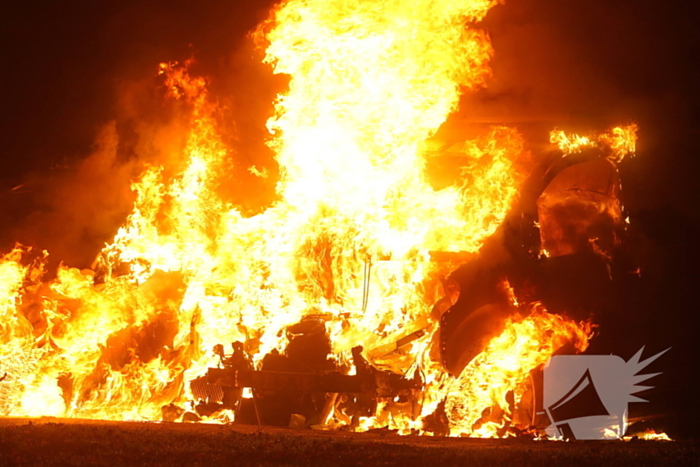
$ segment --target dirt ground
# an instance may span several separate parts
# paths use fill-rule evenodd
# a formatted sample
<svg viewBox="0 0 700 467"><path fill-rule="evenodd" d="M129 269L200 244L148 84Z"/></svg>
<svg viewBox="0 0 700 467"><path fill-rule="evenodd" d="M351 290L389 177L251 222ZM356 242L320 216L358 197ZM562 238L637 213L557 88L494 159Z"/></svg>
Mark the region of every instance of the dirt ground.
<svg viewBox="0 0 700 467"><path fill-rule="evenodd" d="M277 465L295 466L310 465L346 466L431 465L436 466L548 466L595 465L636 466L649 465L700 466L700 442L610 441L545 442L520 439L494 440L400 436L387 432L353 433L337 433L249 426L170 423L114 422L42 418L38 419L0 419L0 466L101 466L105 465L192 466L244 466Z"/></svg>

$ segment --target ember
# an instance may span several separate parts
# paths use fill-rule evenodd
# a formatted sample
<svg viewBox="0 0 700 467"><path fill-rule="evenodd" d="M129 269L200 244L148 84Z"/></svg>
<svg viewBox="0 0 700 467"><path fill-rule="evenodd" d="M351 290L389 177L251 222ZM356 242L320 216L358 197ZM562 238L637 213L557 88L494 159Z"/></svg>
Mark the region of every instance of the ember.
<svg viewBox="0 0 700 467"><path fill-rule="evenodd" d="M207 79L192 72L194 60L159 64L166 100L179 103L187 118L185 143L168 156L171 165L146 165L132 187L135 197L132 212L89 270L60 265L55 275L47 269L49 253L18 244L0 263L0 415L80 417L111 420L222 421L360 431L385 427L407 433L498 438L543 429L549 424L536 405L543 365L556 353L585 352L593 333L597 294L636 268L620 250L627 233L617 164L634 153L638 128L633 124L586 137L553 130L549 154L532 154L518 129L497 125L476 138L436 150L433 137L458 105L461 92L486 86L493 52L488 36L478 25L496 1L367 2L350 4L340 0L287 0L253 34L274 74L289 75L289 89L278 97L267 125L280 176L274 202L251 216L221 194L232 159L221 126L222 107L209 95ZM449 151L457 181L440 187L426 174L428 165ZM266 171L251 165L249 172L266 179Z"/></svg>

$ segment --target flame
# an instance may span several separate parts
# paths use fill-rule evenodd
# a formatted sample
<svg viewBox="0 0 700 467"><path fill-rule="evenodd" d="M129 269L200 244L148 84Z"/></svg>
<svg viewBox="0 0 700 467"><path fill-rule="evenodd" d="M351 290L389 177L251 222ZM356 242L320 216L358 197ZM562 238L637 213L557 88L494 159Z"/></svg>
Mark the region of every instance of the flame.
<svg viewBox="0 0 700 467"><path fill-rule="evenodd" d="M561 130L553 130L550 134L550 142L557 145L562 152L566 155L577 153L586 148L597 148L604 152L611 161L615 162L619 162L629 155L635 155L638 127L635 123L631 125L615 127L605 133L586 136L581 136L577 134L568 134Z"/></svg>
<svg viewBox="0 0 700 467"><path fill-rule="evenodd" d="M634 436L626 436L622 439L625 441L631 441L635 439L651 440L656 441L674 441L664 432L657 432L653 429L650 428L645 430L645 431Z"/></svg>
<svg viewBox="0 0 700 467"><path fill-rule="evenodd" d="M559 315L549 314L541 304L533 304L528 317L509 318L503 333L490 341L486 349L465 368L460 376L453 381L448 391L446 408L452 435L470 435L476 437L489 437L502 436L507 423L511 422L515 404L519 403L528 385L531 371L546 363L555 351L571 341L579 353L586 350L591 333L591 323L576 323ZM511 392L514 398L509 402L508 397Z"/></svg>
<svg viewBox="0 0 700 467"><path fill-rule="evenodd" d="M437 325L430 308L440 297L439 280L458 266L454 261L432 261L431 251L475 253L500 224L515 199L522 177L514 163L526 153L520 134L513 128L499 127L462 147L463 184L435 190L425 175L426 142L457 107L461 89L482 87L490 73L491 46L486 34L474 26L496 2L484 0L349 2L337 0L290 0L281 4L255 34L275 72L289 75L289 90L277 98L274 116L267 122L281 177L277 188L278 200L259 214L247 217L220 194L220 183L232 156L219 131L216 103L208 97L206 79L189 75L188 64L160 64L167 99L179 100L190 114L187 140L181 151L171 155L172 166L147 166L132 188L136 195L133 210L110 244L103 249L91 271L61 266L53 279L44 281L47 255L19 246L0 260L0 370L8 374L0 384L0 415L45 415L109 419L159 420L163 406L184 403L191 398L186 383L216 364L213 346L241 340L257 365L270 350L286 351L286 328L309 315L322 316L332 344L332 360L346 363L351 348L361 342L371 364L402 374L421 372L424 382L419 409L408 414L393 400L382 400L373 416L360 420L359 429L393 425L405 433L423 430L422 421L446 398L452 435L499 436L511 411L506 395L513 392L516 405L526 386L527 375L566 341L575 340L583 350L590 329L535 306L525 318L509 320L503 333L454 380L430 356L430 344ZM605 137L614 154L633 151L634 129L630 127ZM348 415L336 406L331 417L337 424L348 424ZM505 415L478 422L487 408L498 408ZM400 349L391 348L398 339L415 333L418 337ZM251 166L248 171L264 179L268 173Z"/></svg>

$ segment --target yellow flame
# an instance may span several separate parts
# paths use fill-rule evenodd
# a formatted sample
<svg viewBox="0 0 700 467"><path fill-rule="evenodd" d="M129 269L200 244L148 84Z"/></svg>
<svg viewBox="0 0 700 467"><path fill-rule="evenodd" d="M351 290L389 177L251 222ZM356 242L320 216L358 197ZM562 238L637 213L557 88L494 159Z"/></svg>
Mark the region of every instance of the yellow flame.
<svg viewBox="0 0 700 467"><path fill-rule="evenodd" d="M562 152L566 155L580 152L584 149L589 148L597 148L603 152L612 162L621 162L626 156L635 154L638 128L637 124L631 124L626 126L615 127L605 133L588 136L581 136L577 134L568 134L561 130L553 130L550 134L550 142L557 145Z"/></svg>
<svg viewBox="0 0 700 467"><path fill-rule="evenodd" d="M535 304L526 318L510 318L503 333L490 341L486 349L467 366L449 388L446 408L452 435L498 436L501 429L511 418L514 409L513 405L519 403L528 384L531 371L547 362L554 352L571 341L580 353L587 348L591 330L589 323L576 323L559 315L550 314L539 304ZM496 408L503 412L492 421L484 411L490 410L494 413ZM513 402L508 401L509 392L514 396Z"/></svg>
<svg viewBox="0 0 700 467"><path fill-rule="evenodd" d="M179 99L190 114L189 132L182 153L172 154L173 167L148 166L133 187L136 197L132 213L97 260L94 272L61 266L53 280L42 282L47 257L18 246L0 261L0 370L9 374L0 384L0 415L56 415L110 419L160 419L162 407L171 403L183 404L189 397L186 383L217 363L211 350L215 344L242 341L256 363L274 348L284 353L287 344L286 327L311 314L324 317L335 360L345 361L352 347L362 343L367 358L375 365L403 374L419 369L425 381L417 411L400 409L398 401L381 400L376 415L360 421L359 429L392 424L403 432L422 431L421 419L433 412L446 395L452 433L494 437L504 420L476 423L487 407L506 409L506 393L522 396L524 377L567 340L585 335L585 327L537 309L522 321L513 321L454 382L428 352L437 324L429 312L440 296L439 280L458 264L432 261L430 251L475 253L502 222L516 195L521 178L513 162L525 152L522 139L515 129L500 127L462 147L463 183L438 190L432 188L425 175L424 143L457 107L460 89L482 86L489 74L490 43L485 33L474 26L496 2L484 0L349 2L342 0L290 0L280 5L255 35L267 48L266 62L290 77L288 91L278 97L275 114L268 124L281 176L277 190L280 200L250 218L222 199L218 189L230 155L218 130L216 105L209 99L205 79L190 76L187 65L161 64L168 99ZM419 330L421 336L400 349L386 351L399 339ZM624 130L609 146L627 150ZM350 422L342 410L332 410L337 424ZM264 172L251 167L251 172L264 178Z"/></svg>
<svg viewBox="0 0 700 467"><path fill-rule="evenodd" d="M658 441L673 441L666 433L662 432L657 432L653 429L648 429L641 433L635 436L627 436L623 438L626 441L630 441L636 438L638 439Z"/></svg>

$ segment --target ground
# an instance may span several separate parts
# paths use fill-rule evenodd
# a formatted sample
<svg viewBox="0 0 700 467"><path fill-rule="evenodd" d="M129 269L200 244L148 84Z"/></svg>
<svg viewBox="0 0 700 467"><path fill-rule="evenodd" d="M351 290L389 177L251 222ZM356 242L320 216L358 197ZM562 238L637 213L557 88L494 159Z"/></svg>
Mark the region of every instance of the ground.
<svg viewBox="0 0 700 467"><path fill-rule="evenodd" d="M595 465L636 466L647 465L700 466L700 443L695 441L641 441L551 442L515 439L495 440L401 436L388 432L356 433L335 433L265 427L170 423L111 422L44 418L40 419L0 419L0 466L59 465L81 466L124 465L172 466L176 465L203 466L313 465L346 466L410 465L463 466Z"/></svg>

